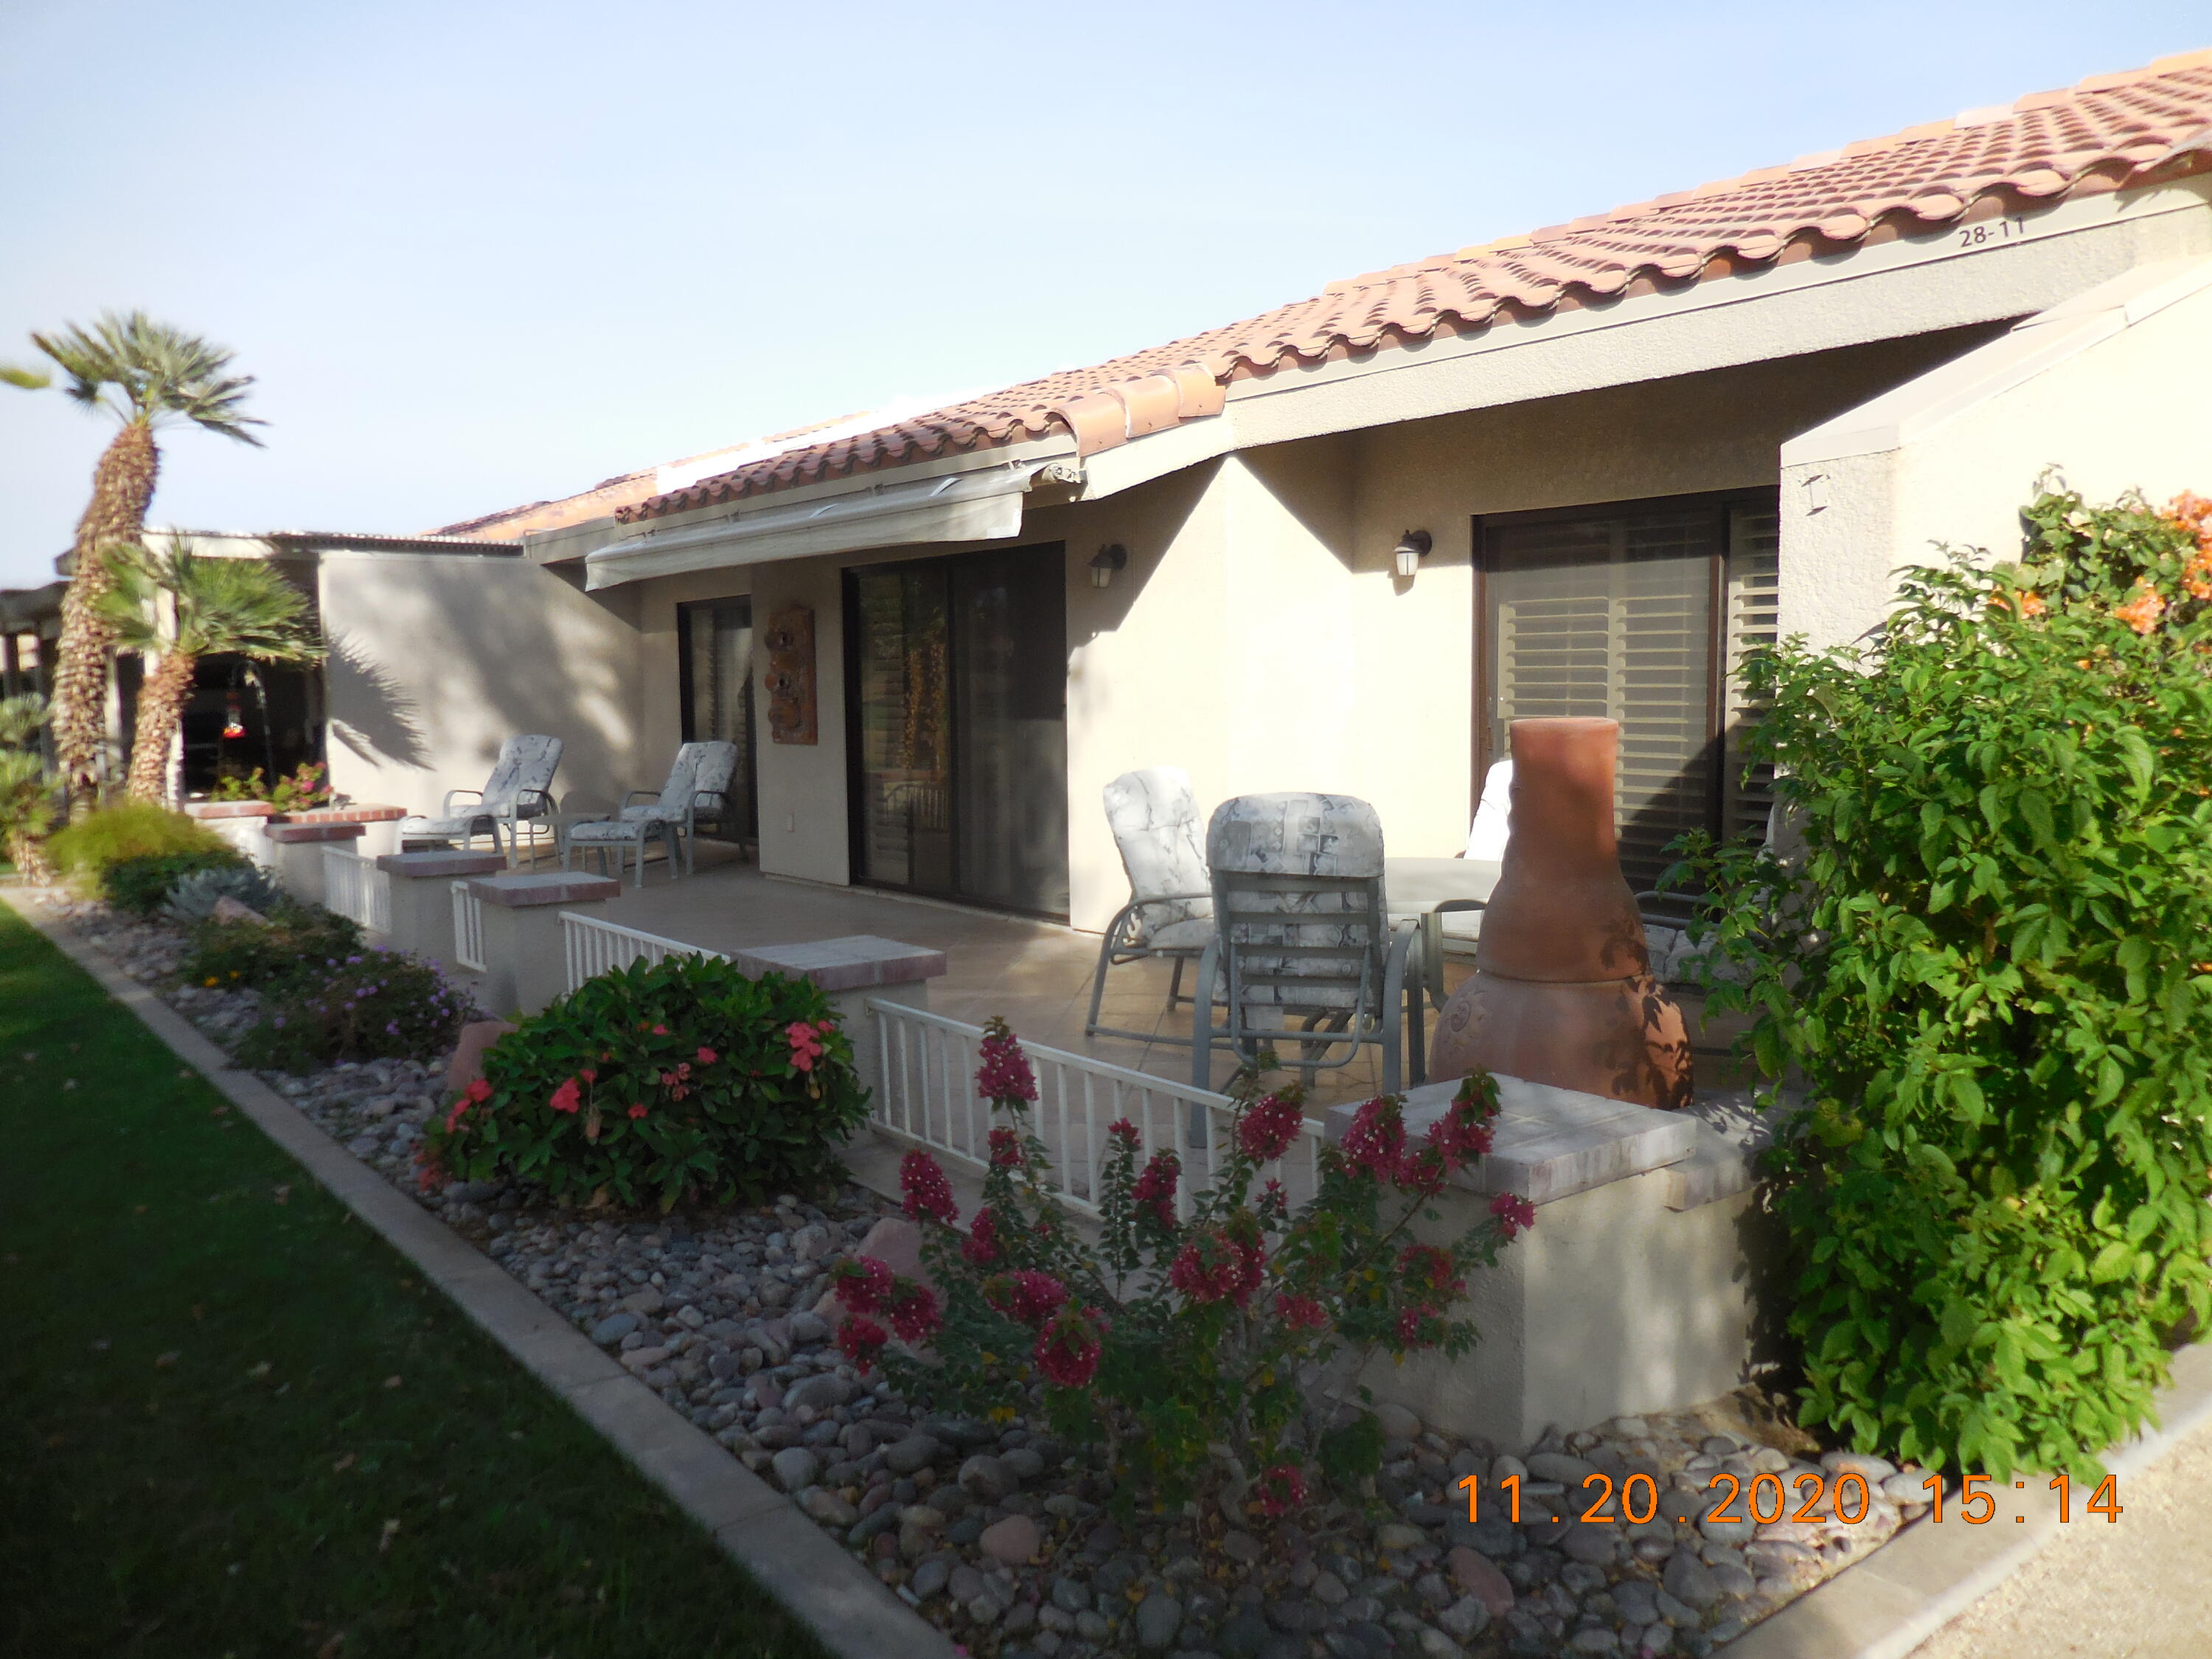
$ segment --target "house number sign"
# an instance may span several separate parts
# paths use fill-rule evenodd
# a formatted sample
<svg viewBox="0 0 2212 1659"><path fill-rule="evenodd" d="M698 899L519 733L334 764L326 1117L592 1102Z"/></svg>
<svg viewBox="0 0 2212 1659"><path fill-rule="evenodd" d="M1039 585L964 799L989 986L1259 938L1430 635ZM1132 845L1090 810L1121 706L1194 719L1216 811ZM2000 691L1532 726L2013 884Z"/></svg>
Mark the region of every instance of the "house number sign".
<svg viewBox="0 0 2212 1659"><path fill-rule="evenodd" d="M768 724L772 742L781 744L815 745L818 733L814 614L809 606L793 605L775 612L764 638L767 658L765 688L768 698Z"/></svg>

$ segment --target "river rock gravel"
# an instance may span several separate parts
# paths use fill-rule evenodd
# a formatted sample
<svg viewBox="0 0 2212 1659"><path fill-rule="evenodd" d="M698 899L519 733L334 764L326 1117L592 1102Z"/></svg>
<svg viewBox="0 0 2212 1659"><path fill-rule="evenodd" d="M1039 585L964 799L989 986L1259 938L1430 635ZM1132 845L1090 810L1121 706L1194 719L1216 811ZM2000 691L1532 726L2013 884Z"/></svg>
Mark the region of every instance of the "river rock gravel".
<svg viewBox="0 0 2212 1659"><path fill-rule="evenodd" d="M1215 1656L1217 1659L1386 1659L1389 1656L1702 1655L1869 1552L1925 1510L1924 1471L1828 1454L1735 1396L1688 1412L1630 1418L1510 1449L1437 1432L1400 1406L1383 1408L1384 1464L1360 1504L1324 1503L1269 1525L1249 1515L1186 1511L1115 1519L1111 1478L1095 1454L1062 1443L1029 1419L993 1424L927 1414L848 1364L815 1310L829 1292L830 1268L895 1206L860 1186L750 1207L642 1216L557 1209L502 1182L419 1192L414 1156L426 1123L446 1103L441 1066L380 1060L264 1079L341 1144L448 1222L715 1441L793 1497L795 1515L836 1536L896 1593L982 1659L1089 1659L1100 1655ZM182 932L81 902L48 899L47 908L218 1042L230 1047L258 1016L255 994L179 984ZM1845 1472L1866 1482L1864 1518L1838 1519L1832 1499ZM1831 1501L1775 1503L1818 1477ZM1613 1497L1586 1521L1601 1484Z"/></svg>

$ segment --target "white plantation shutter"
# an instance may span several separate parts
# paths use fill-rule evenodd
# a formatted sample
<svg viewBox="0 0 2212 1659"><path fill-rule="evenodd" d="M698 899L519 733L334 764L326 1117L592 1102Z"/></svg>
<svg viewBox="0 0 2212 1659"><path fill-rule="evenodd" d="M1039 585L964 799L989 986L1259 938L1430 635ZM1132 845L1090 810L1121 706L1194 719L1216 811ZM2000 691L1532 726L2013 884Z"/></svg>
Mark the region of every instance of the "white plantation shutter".
<svg viewBox="0 0 2212 1659"><path fill-rule="evenodd" d="M1749 714L1737 692L1715 685L1716 621L1729 662L1773 631L1776 519L1771 505L1705 501L1485 527L1486 747L1489 758L1504 756L1511 720L1543 715L1600 715L1618 720L1623 727L1616 794L1621 864L1633 888L1647 890L1672 860L1664 848L1689 830L1764 821L1768 802L1765 785L1747 791L1728 776L1718 734Z"/></svg>
<svg viewBox="0 0 2212 1659"><path fill-rule="evenodd" d="M1745 659L1753 649L1773 645L1778 638L1778 513L1773 506L1741 501L1732 506L1727 564L1725 637L1727 672L1723 687L1724 753L1722 835L1729 839L1748 833L1763 838L1772 802L1771 768L1762 764L1747 781L1741 740L1760 711L1743 693L1740 678Z"/></svg>

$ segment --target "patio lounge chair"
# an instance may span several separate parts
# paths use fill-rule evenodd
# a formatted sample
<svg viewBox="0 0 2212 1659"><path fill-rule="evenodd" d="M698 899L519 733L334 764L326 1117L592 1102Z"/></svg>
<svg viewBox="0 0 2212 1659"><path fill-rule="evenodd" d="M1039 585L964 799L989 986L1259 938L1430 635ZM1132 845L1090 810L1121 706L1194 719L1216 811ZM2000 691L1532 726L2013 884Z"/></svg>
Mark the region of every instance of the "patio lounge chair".
<svg viewBox="0 0 2212 1659"><path fill-rule="evenodd" d="M1487 769L1464 850L1455 858L1391 858L1386 871L1394 925L1412 920L1420 930L1421 975L1433 1004L1441 1009L1445 1000L1443 965L1446 956L1472 954L1480 934L1482 912L1499 876L1510 828L1511 760L1495 761Z"/></svg>
<svg viewBox="0 0 2212 1659"><path fill-rule="evenodd" d="M634 853L638 885L642 886L646 844L656 836L665 841L672 874L691 874L695 867L692 847L702 799L712 800L711 811L718 808L732 780L738 759L737 745L725 741L699 741L680 745L665 782L659 790L630 790L612 818L572 821L561 830L562 867L569 869L574 848L580 846L616 852L619 879L623 857Z"/></svg>
<svg viewBox="0 0 2212 1659"><path fill-rule="evenodd" d="M1407 980L1408 958L1418 931L1409 924L1393 929L1387 920L1382 830L1374 807L1352 797L1278 793L1235 798L1217 808L1207 828L1206 854L1212 874L1215 931L1200 963L1200 981L1224 1006L1222 1024L1203 998L1194 1008L1194 1084L1210 1088L1212 1044L1224 1039L1242 1056L1271 1047L1310 1083L1315 1071L1351 1065L1363 1046L1380 1047L1384 1092L1397 1092L1408 1034L1413 1083L1425 1078L1420 984Z"/></svg>
<svg viewBox="0 0 2212 1659"><path fill-rule="evenodd" d="M523 823L550 816L554 807L550 791L563 749L562 740L549 735L525 735L508 738L502 744L492 773L481 791L461 789L447 792L438 817L410 817L401 821L396 832L401 847L416 841L460 842L465 849L477 834L489 834L498 852L504 830L504 850L510 866L516 861L518 829ZM474 805L456 809L457 797L477 796Z"/></svg>
<svg viewBox="0 0 2212 1659"><path fill-rule="evenodd" d="M1197 808L1188 775L1179 768L1153 768L1127 772L1107 785L1103 793L1108 818L1130 883L1131 897L1106 929L1094 975L1085 1033L1187 1046L1189 1037L1103 1026L1100 1012L1109 969L1149 958L1165 958L1174 963L1166 1007L1169 1013L1188 998L1182 994L1183 969L1202 955L1212 935L1210 880L1200 842Z"/></svg>

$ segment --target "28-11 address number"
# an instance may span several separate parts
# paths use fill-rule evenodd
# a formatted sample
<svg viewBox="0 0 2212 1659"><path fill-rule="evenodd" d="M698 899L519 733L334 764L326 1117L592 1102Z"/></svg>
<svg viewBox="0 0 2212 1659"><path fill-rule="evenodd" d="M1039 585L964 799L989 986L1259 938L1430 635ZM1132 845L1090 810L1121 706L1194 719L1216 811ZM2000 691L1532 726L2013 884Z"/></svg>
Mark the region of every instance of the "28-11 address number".
<svg viewBox="0 0 2212 1659"><path fill-rule="evenodd" d="M1753 1477L1747 1491L1739 1477L1723 1471L1707 1482L1709 1491L1728 1486L1728 1495L1717 1504L1705 1510L1698 1518L1771 1524L1784 1518L1812 1523L1832 1516L1845 1524L1859 1524L1871 1513L1871 1494L1863 1475L1847 1471L1836 1477L1832 1494L1826 1476L1808 1472L1786 1485L1778 1474L1763 1474ZM1660 1495L1655 1479L1644 1474L1631 1474L1619 1487L1619 1516L1607 1511L1615 1496L1615 1481L1600 1471L1582 1481L1583 1489L1601 1488L1576 1521L1607 1524L1620 1518L1638 1525L1656 1518ZM1970 1524L1986 1524L1995 1517L1996 1503L1990 1492L1977 1489L1987 1484L1990 1477L1978 1475L1964 1479L1956 1514ZM2084 1509L2116 1523L2123 1511L2117 1492L2117 1477L2107 1474ZM1930 1494L1931 1520L1939 1523L1944 1519L1943 1476L1932 1473L1922 1485ZM1498 1483L1509 1499L1509 1520L1517 1524L1521 1520L1522 1477L1515 1474ZM2048 1484L2058 1494L2059 1522L2070 1522L2070 1480L2063 1473ZM1479 1522L1480 1480L1471 1474L1455 1484L1468 1492L1469 1524ZM1800 1501L1791 1515L1789 1493L1793 1487ZM1740 1501L1748 1513L1730 1512ZM1673 1519L1686 1522L1693 1517L1680 1515ZM1824 1514L1823 1498L1831 1500ZM1845 1496L1855 1492L1855 1504Z"/></svg>

